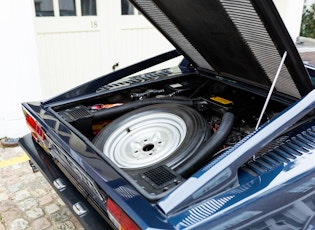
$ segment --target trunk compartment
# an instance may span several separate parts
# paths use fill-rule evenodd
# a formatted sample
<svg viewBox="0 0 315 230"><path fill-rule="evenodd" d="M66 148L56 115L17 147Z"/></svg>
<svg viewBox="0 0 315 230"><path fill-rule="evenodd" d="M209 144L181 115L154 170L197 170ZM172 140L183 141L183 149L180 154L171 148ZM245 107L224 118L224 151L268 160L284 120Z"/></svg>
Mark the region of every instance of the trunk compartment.
<svg viewBox="0 0 315 230"><path fill-rule="evenodd" d="M254 93L247 90L246 85L211 75L199 74L193 69L182 71L178 67L126 77L98 88L96 96L89 96L83 100L70 102L66 104L53 106L53 110L58 113L65 123L76 129L93 143L96 135L109 124L117 118L129 112L150 104L180 103L187 104L203 116L207 122L206 128L212 137L220 126L223 115L228 112L234 115L233 127L227 134L223 144L213 152L209 153L206 161L191 169L189 174L181 174L164 164L159 164L135 170L123 169L133 182L139 185L142 194L146 194L146 197L152 200L157 200L185 181L189 176L201 169L201 167L215 159L225 149L232 146L249 134L254 131L267 95L266 91L258 90ZM288 106L293 101L288 98L282 98L275 94L263 115L262 123L267 121ZM99 153L104 158L110 161L100 149Z"/></svg>

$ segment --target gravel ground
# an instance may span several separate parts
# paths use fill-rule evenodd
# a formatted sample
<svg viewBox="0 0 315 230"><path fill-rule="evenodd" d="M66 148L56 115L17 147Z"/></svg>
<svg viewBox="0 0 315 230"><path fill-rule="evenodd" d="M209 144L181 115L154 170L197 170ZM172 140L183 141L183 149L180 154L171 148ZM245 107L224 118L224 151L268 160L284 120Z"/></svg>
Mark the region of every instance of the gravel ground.
<svg viewBox="0 0 315 230"><path fill-rule="evenodd" d="M303 61L304 62L308 64L313 65L315 66L315 52L303 52L301 53L300 54L301 58Z"/></svg>
<svg viewBox="0 0 315 230"><path fill-rule="evenodd" d="M83 228L75 217L55 192L50 185L39 172L33 173L28 163L28 158L24 152L19 146L7 148L0 146L0 230L6 229L11 230L28 229L26 230L37 229L35 230L44 229L52 230L59 229L83 229Z"/></svg>

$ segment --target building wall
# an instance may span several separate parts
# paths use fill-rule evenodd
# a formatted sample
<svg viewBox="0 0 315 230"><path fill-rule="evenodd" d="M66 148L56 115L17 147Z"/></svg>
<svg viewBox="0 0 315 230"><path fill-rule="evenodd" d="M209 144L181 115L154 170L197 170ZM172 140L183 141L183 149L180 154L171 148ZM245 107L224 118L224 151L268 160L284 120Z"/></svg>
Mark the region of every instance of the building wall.
<svg viewBox="0 0 315 230"><path fill-rule="evenodd" d="M0 77L1 81L0 86L0 138L5 136L12 137L18 137L28 132L21 109L21 101L27 101L38 100L41 96L41 90L39 76L34 29L32 10L33 4L33 0L12 0L8 1L1 1L0 26L2 30L0 38Z"/></svg>
<svg viewBox="0 0 315 230"><path fill-rule="evenodd" d="M304 0L296 0L292 1L288 0L274 0L274 4L275 4L278 10L280 15L288 30L293 41L296 42L299 36L301 24L303 8L304 4Z"/></svg>

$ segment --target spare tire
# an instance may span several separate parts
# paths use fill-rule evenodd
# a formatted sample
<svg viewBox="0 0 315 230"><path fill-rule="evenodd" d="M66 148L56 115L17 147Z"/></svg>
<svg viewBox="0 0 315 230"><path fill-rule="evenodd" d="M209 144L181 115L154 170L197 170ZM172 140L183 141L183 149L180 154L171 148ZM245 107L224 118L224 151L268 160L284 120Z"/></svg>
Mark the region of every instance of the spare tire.
<svg viewBox="0 0 315 230"><path fill-rule="evenodd" d="M201 114L192 108L184 105L176 104L155 104L136 109L117 118L104 128L100 132L93 140L96 147L101 150L103 154L119 167L124 169L133 170L164 164L175 170L181 167L198 149L210 136L210 130L207 126L207 122Z"/></svg>

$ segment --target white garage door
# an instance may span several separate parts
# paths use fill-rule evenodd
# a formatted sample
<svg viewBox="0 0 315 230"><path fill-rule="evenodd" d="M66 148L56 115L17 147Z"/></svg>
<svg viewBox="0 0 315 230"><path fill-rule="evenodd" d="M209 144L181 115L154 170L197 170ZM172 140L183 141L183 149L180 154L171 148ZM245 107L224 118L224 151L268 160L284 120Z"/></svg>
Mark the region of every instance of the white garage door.
<svg viewBox="0 0 315 230"><path fill-rule="evenodd" d="M50 97L62 92L77 85L109 72L115 69L124 67L137 61L142 60L169 50L173 49L171 45L152 26L146 19L125 0L34 0L34 8L35 26L41 79L42 91L43 97Z"/></svg>
<svg viewBox="0 0 315 230"><path fill-rule="evenodd" d="M88 80L93 76L97 76L107 68L102 66L101 46L100 19L99 21L98 6L96 0L34 0L35 27L36 33L37 45L43 96L47 98Z"/></svg>

